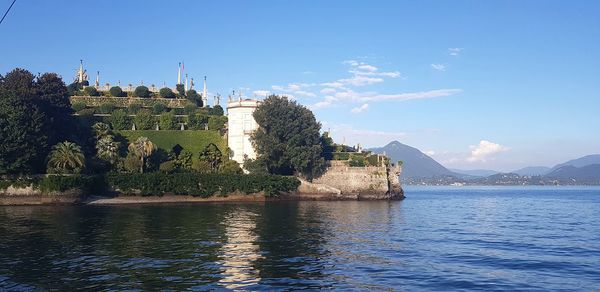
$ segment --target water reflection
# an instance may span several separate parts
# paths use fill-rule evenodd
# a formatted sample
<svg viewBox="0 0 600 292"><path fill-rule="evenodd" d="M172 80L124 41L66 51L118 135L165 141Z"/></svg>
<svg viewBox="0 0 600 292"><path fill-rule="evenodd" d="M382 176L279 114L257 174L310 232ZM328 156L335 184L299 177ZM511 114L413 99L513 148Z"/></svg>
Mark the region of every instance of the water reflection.
<svg viewBox="0 0 600 292"><path fill-rule="evenodd" d="M222 224L224 226L225 243L220 247L220 256L221 260L217 262L225 269L221 274L223 278L218 281L225 287L229 289L239 289L260 282L260 272L253 267L253 262L261 258L260 249L257 243L258 237L254 232L257 214L243 209L238 212L232 212L226 215Z"/></svg>

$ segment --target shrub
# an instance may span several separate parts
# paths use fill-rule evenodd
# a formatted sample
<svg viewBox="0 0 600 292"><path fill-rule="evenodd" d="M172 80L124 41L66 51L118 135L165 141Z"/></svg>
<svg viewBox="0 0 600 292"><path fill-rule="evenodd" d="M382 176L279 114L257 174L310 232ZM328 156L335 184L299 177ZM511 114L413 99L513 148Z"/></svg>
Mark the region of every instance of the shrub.
<svg viewBox="0 0 600 292"><path fill-rule="evenodd" d="M178 93L179 97L184 97L185 95L185 86L182 84L177 84L176 86L176 90Z"/></svg>
<svg viewBox="0 0 600 292"><path fill-rule="evenodd" d="M121 89L122 88L118 86L114 86L110 88L109 91L110 96L115 97L125 97L126 95L126 93Z"/></svg>
<svg viewBox="0 0 600 292"><path fill-rule="evenodd" d="M101 176L83 176L79 175L67 176L54 175L45 177L40 181L39 186L40 190L45 193L48 192L54 192L52 191L62 192L75 189L79 189L86 193L94 193L96 194L103 191L106 187L106 183L105 179Z"/></svg>
<svg viewBox="0 0 600 292"><path fill-rule="evenodd" d="M147 98L150 97L150 93L149 89L145 86L142 85L135 88L133 95L135 97Z"/></svg>
<svg viewBox="0 0 600 292"><path fill-rule="evenodd" d="M379 166L379 162L378 157L377 155L369 155L371 156L367 156L366 160L366 164L369 166Z"/></svg>
<svg viewBox="0 0 600 292"><path fill-rule="evenodd" d="M76 102L72 104L72 109L76 112L78 112L86 108L86 104L83 102Z"/></svg>
<svg viewBox="0 0 600 292"><path fill-rule="evenodd" d="M141 174L138 173L134 174L107 174L107 181L110 186L115 189L119 189L126 193L141 192L142 195L162 195L166 193L172 193L178 195L189 195L205 197L209 197L218 194L224 195L235 192L239 192L247 194L262 192L267 196L274 196L284 192L288 192L296 190L300 183L295 177L289 177L269 175L265 176L257 175L225 174L211 174L177 173L170 174L160 173L149 173Z"/></svg>
<svg viewBox="0 0 600 292"><path fill-rule="evenodd" d="M106 114L112 113L116 107L114 103L107 102L107 103L102 103L98 109L99 113Z"/></svg>
<svg viewBox="0 0 600 292"><path fill-rule="evenodd" d="M159 90L159 96L162 98L175 98L176 96L174 92L169 88L168 87L164 87Z"/></svg>
<svg viewBox="0 0 600 292"><path fill-rule="evenodd" d="M131 122L129 117L125 111L121 109L120 109L113 111L110 117L109 121L113 130L127 130L131 129Z"/></svg>
<svg viewBox="0 0 600 292"><path fill-rule="evenodd" d="M134 121L137 130L151 130L155 125L155 117L147 110L140 110L136 116L134 117Z"/></svg>
<svg viewBox="0 0 600 292"><path fill-rule="evenodd" d="M350 153L346 152L334 152L333 155L333 160L343 160L345 161L350 159Z"/></svg>
<svg viewBox="0 0 600 292"><path fill-rule="evenodd" d="M195 130L205 130L205 127L208 122L208 116L199 114L193 114L188 116L187 125L188 125L188 129Z"/></svg>
<svg viewBox="0 0 600 292"><path fill-rule="evenodd" d="M211 164L206 161L200 160L194 160L192 164L192 168L195 172L202 173L208 173L212 172Z"/></svg>
<svg viewBox="0 0 600 292"><path fill-rule="evenodd" d="M123 162L123 167L126 172L133 173L139 173L140 171L141 165L141 161L134 153L130 152L129 152Z"/></svg>
<svg viewBox="0 0 600 292"><path fill-rule="evenodd" d="M236 161L232 160L228 160L223 163L220 168L220 172L226 174L242 174L243 172L239 165Z"/></svg>
<svg viewBox="0 0 600 292"><path fill-rule="evenodd" d="M169 112L161 114L159 120L159 125L161 130L176 130L177 128L178 123L177 122L174 114L170 112Z"/></svg>
<svg viewBox="0 0 600 292"><path fill-rule="evenodd" d="M91 86L89 86L84 88L84 93L89 96L98 96L100 95L96 88Z"/></svg>
<svg viewBox="0 0 600 292"><path fill-rule="evenodd" d="M222 107L219 105L215 105L214 107L210 109L210 113L211 115L222 116L224 115L224 111Z"/></svg>
<svg viewBox="0 0 600 292"><path fill-rule="evenodd" d="M154 115L158 115L166 111L167 107L163 104L161 103L155 103L152 108L152 112Z"/></svg>
<svg viewBox="0 0 600 292"><path fill-rule="evenodd" d="M186 104L183 110L183 111L186 115L190 115L195 114L198 107L194 104L189 103L187 104Z"/></svg>
<svg viewBox="0 0 600 292"><path fill-rule="evenodd" d="M176 169L176 165L174 161L170 160L160 164L159 168L160 172L167 173L173 173Z"/></svg>
<svg viewBox="0 0 600 292"><path fill-rule="evenodd" d="M350 159L349 165L352 167L364 167L365 165L365 157L362 155L352 155Z"/></svg>
<svg viewBox="0 0 600 292"><path fill-rule="evenodd" d="M140 103L132 103L128 105L128 109L127 110L129 114L136 114L141 110L142 106L142 104Z"/></svg>
<svg viewBox="0 0 600 292"><path fill-rule="evenodd" d="M208 119L208 129L211 130L222 130L227 122L227 117L223 116L209 116Z"/></svg>

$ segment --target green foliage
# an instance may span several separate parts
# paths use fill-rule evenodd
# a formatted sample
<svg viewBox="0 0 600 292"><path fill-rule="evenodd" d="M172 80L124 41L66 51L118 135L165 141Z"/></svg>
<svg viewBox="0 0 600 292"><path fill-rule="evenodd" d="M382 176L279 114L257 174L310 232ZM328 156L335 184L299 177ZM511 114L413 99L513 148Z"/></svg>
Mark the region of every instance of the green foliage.
<svg viewBox="0 0 600 292"><path fill-rule="evenodd" d="M137 103L132 103L128 105L128 107L127 112L130 114L137 114L141 109L143 104L135 102Z"/></svg>
<svg viewBox="0 0 600 292"><path fill-rule="evenodd" d="M159 118L159 126L161 130L176 130L178 125L175 115L171 112L166 112L168 113L163 113Z"/></svg>
<svg viewBox="0 0 600 292"><path fill-rule="evenodd" d="M245 157L243 165L243 168L251 174L258 175L266 175L268 174L267 163L266 164L264 160L248 159L249 158Z"/></svg>
<svg viewBox="0 0 600 292"><path fill-rule="evenodd" d="M159 90L159 96L162 98L175 98L176 96L174 92L169 88L168 87L164 87Z"/></svg>
<svg viewBox="0 0 600 292"><path fill-rule="evenodd" d="M323 149L321 144L320 125L316 120L312 112L305 107L283 97L272 95L263 101L255 111L253 115L260 128L254 132L251 138L259 159L265 162L270 173L287 175L298 173L309 180L322 174L326 167L326 160L322 157Z"/></svg>
<svg viewBox="0 0 600 292"><path fill-rule="evenodd" d="M134 122L136 126L136 129L141 130L149 130L153 129L156 123L155 121L155 117L147 110L140 110L138 113L134 118Z"/></svg>
<svg viewBox="0 0 600 292"><path fill-rule="evenodd" d="M189 90L186 94L186 98L192 102L198 107L202 107L203 105L202 96L192 89L193 90Z"/></svg>
<svg viewBox="0 0 600 292"><path fill-rule="evenodd" d="M96 143L97 157L101 159L111 165L114 165L118 161L119 157L119 151L120 143L115 141L114 140L113 136L109 135L104 135L99 138Z"/></svg>
<svg viewBox="0 0 600 292"><path fill-rule="evenodd" d="M177 130L169 131L155 131L151 130L145 131L131 131L115 131L115 133L123 136L126 140L125 144L130 143L141 137L148 137L159 148L170 151L177 145L182 148L195 154L197 159L197 154L205 149L206 146L212 143L216 145L220 149L226 149L227 145L225 140L215 131L181 131Z"/></svg>
<svg viewBox="0 0 600 292"><path fill-rule="evenodd" d="M239 165L236 161L232 160L227 160L221 165L219 171L220 173L229 174L242 174L243 172Z"/></svg>
<svg viewBox="0 0 600 292"><path fill-rule="evenodd" d="M218 169L223 159L223 157L222 153L218 147L214 144L210 143L212 144L207 145L199 155L200 160L205 161L209 164L212 171L214 171Z"/></svg>
<svg viewBox="0 0 600 292"><path fill-rule="evenodd" d="M219 105L215 105L214 107L210 109L210 115L222 116L224 115L224 111L222 107Z"/></svg>
<svg viewBox="0 0 600 292"><path fill-rule="evenodd" d="M205 130L206 126L208 122L208 116L199 114L192 114L187 117L188 119L187 123L188 129L195 130Z"/></svg>
<svg viewBox="0 0 600 292"><path fill-rule="evenodd" d="M332 160L341 160L346 161L350 159L350 153L346 152L334 152L333 155Z"/></svg>
<svg viewBox="0 0 600 292"><path fill-rule="evenodd" d="M82 193L88 194L91 193L98 193L103 192L106 186L105 178L101 176L88 176L76 175L68 176L52 175L43 178L39 183L39 188L43 193L52 192L64 192L70 190L82 190Z"/></svg>
<svg viewBox="0 0 600 292"><path fill-rule="evenodd" d="M152 108L152 113L155 115L159 115L164 112L165 112L167 108L164 104L158 103L156 104L154 104Z"/></svg>
<svg viewBox="0 0 600 292"><path fill-rule="evenodd" d="M143 86L140 86L136 87L133 93L133 96L136 97L146 98L150 97L150 93L151 94L148 88L147 87L142 85Z"/></svg>
<svg viewBox="0 0 600 292"><path fill-rule="evenodd" d="M117 86L114 86L110 88L109 91L110 96L115 97L125 97L126 95L125 91L124 93L121 87Z"/></svg>
<svg viewBox="0 0 600 292"><path fill-rule="evenodd" d="M109 125L104 123L98 122L99 123L95 123L92 127L92 129L94 133L95 138L98 139L111 135L111 130Z"/></svg>
<svg viewBox="0 0 600 292"><path fill-rule="evenodd" d="M195 104L191 104L189 103L187 104L186 104L183 110L183 112L187 115L191 115L195 114L197 110L197 106Z"/></svg>
<svg viewBox="0 0 600 292"><path fill-rule="evenodd" d="M85 95L90 96L100 96L100 94L95 87L89 86L87 87L85 87L84 90Z"/></svg>
<svg viewBox="0 0 600 292"><path fill-rule="evenodd" d="M211 166L207 161L199 160L195 160L192 164L192 170L199 173L208 173L212 172Z"/></svg>
<svg viewBox="0 0 600 292"><path fill-rule="evenodd" d="M129 117L125 111L120 109L113 111L111 115L109 120L113 130L126 130L131 129L131 122Z"/></svg>
<svg viewBox="0 0 600 292"><path fill-rule="evenodd" d="M146 161L148 157L150 157L157 147L146 137L140 137L134 142L129 144L128 151L133 154L140 159L140 173L143 173L146 166Z"/></svg>
<svg viewBox="0 0 600 292"><path fill-rule="evenodd" d="M209 116L208 119L208 129L211 130L216 130L218 131L224 129L225 125L227 122L227 117L223 116Z"/></svg>
<svg viewBox="0 0 600 292"><path fill-rule="evenodd" d="M159 168L160 172L167 173L171 173L175 172L176 168L176 164L174 161L170 160L171 161L167 161L160 164Z"/></svg>
<svg viewBox="0 0 600 292"><path fill-rule="evenodd" d="M50 122L49 118L42 110L40 105L36 103L34 89L34 75L24 69L15 69L2 78L0 76L0 174L19 174L36 172L43 164L43 160L48 152L47 147L49 140L46 123Z"/></svg>
<svg viewBox="0 0 600 292"><path fill-rule="evenodd" d="M264 192L266 196L274 196L278 195L282 192L290 192L296 190L300 183L296 178L270 175L266 176L252 175L228 174L211 174L177 173L170 174L158 173L149 173L147 174L108 174L107 177L108 184L113 188L121 190L126 193L135 193L139 192L143 195L163 195L167 193L172 193L176 195L191 195L195 196L208 197L219 194L224 195L236 192L240 192L246 194Z"/></svg>
<svg viewBox="0 0 600 292"><path fill-rule="evenodd" d="M365 157L361 155L351 155L349 163L349 166L354 167L363 167L367 164L365 162Z"/></svg>
<svg viewBox="0 0 600 292"><path fill-rule="evenodd" d="M72 104L72 109L76 112L78 112L86 108L86 104L82 102L77 102Z"/></svg>
<svg viewBox="0 0 600 292"><path fill-rule="evenodd" d="M378 157L377 155L370 155L366 157L366 165L371 166L379 166L379 162Z"/></svg>
<svg viewBox="0 0 600 292"><path fill-rule="evenodd" d="M180 97L184 97L185 95L185 86L182 84L177 84L176 86L176 90L178 93Z"/></svg>
<svg viewBox="0 0 600 292"><path fill-rule="evenodd" d="M192 169L193 161L193 153L187 150L182 150L175 158L175 163L178 169L185 171L191 170Z"/></svg>
<svg viewBox="0 0 600 292"><path fill-rule="evenodd" d="M123 162L123 167L126 172L133 173L140 172L141 167L142 169L142 164L140 159L132 152L128 152L127 156L126 157Z"/></svg>
<svg viewBox="0 0 600 292"><path fill-rule="evenodd" d="M107 102L100 105L99 109L98 107L98 112L102 114L108 114L112 113L115 109L116 107L114 103Z"/></svg>
<svg viewBox="0 0 600 292"><path fill-rule="evenodd" d="M80 173L85 165L85 157L82 151L80 146L74 143L68 141L64 141L66 142L59 143L54 146L49 156L48 163L48 169L49 173L71 174L76 173Z"/></svg>

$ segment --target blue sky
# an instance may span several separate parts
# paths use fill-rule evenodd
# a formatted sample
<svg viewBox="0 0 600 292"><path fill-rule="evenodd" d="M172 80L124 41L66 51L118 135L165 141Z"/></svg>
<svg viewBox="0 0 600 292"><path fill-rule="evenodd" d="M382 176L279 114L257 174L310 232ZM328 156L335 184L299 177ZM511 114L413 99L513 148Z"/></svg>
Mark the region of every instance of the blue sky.
<svg viewBox="0 0 600 292"><path fill-rule="evenodd" d="M70 83L81 58L90 72L101 71L101 82L117 83L175 84L177 75L177 63L184 60L187 73L198 81L208 75L209 93L225 96L234 90L250 97L272 93L287 94L313 110L325 129L331 129L335 141L372 147L398 140L426 152L447 167L467 169L486 168L506 171L530 165L551 165L587 154L600 153L600 1L211 1L70 1L18 0L10 14L0 26L0 73L20 66L35 72L58 72ZM0 10L4 11L12 1L0 0Z"/></svg>

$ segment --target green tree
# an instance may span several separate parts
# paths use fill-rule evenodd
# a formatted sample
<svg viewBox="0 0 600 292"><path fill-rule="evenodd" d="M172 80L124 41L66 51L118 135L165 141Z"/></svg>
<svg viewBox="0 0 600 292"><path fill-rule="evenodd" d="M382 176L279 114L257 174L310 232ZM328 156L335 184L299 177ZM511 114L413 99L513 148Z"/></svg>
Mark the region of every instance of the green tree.
<svg viewBox="0 0 600 292"><path fill-rule="evenodd" d="M162 114L161 114L159 118L159 125L161 130L173 130L177 129L177 125L178 125L176 118L173 112L167 112Z"/></svg>
<svg viewBox="0 0 600 292"><path fill-rule="evenodd" d="M186 115L190 115L195 114L198 108L195 104L189 103L185 105L183 110Z"/></svg>
<svg viewBox="0 0 600 292"><path fill-rule="evenodd" d="M257 153L258 159L265 163L270 173L288 175L296 173L310 180L322 174L326 167L326 162L322 155L323 151L320 132L321 125L316 120L313 113L308 109L294 101L290 101L285 97L271 95L260 104L253 115L260 128L252 134L251 139Z"/></svg>
<svg viewBox="0 0 600 292"><path fill-rule="evenodd" d="M80 146L74 143L67 141L56 144L50 153L48 161L48 168L49 172L56 173L67 174L80 173L85 165L85 157L82 151Z"/></svg>
<svg viewBox="0 0 600 292"><path fill-rule="evenodd" d="M166 111L167 108L166 105L165 105L161 103L157 103L153 105L152 109L152 113L156 115L158 115Z"/></svg>
<svg viewBox="0 0 600 292"><path fill-rule="evenodd" d="M115 141L114 140L113 136L109 135L105 135L107 136L103 136L97 140L96 147L97 153L97 157L107 162L112 165L113 165L118 161L119 157L119 151L120 143Z"/></svg>
<svg viewBox="0 0 600 292"><path fill-rule="evenodd" d="M84 93L88 96L98 96L100 95L96 88L91 86L89 86L84 88Z"/></svg>
<svg viewBox="0 0 600 292"><path fill-rule="evenodd" d="M211 130L222 130L227 122L227 117L223 116L209 116L208 119L208 129Z"/></svg>
<svg viewBox="0 0 600 292"><path fill-rule="evenodd" d="M127 110L129 114L137 114L142 108L142 104L137 102L136 103L132 103L128 105L128 109Z"/></svg>
<svg viewBox="0 0 600 292"><path fill-rule="evenodd" d="M193 155L190 151L184 150L182 150L176 158L176 164L179 169L184 170L188 170L192 169L193 158L192 160Z"/></svg>
<svg viewBox="0 0 600 292"><path fill-rule="evenodd" d="M0 87L0 174L23 174L35 172L39 168L45 157L48 138L45 134L44 127L45 116L31 101L16 97L14 93L10 93L4 90Z"/></svg>
<svg viewBox="0 0 600 292"><path fill-rule="evenodd" d="M220 172L226 174L242 174L243 172L239 165L236 161L232 160L226 160L220 167Z"/></svg>
<svg viewBox="0 0 600 292"><path fill-rule="evenodd" d="M117 86L114 86L110 88L109 91L110 96L115 97L122 97L126 96L126 95L125 91L124 93L121 87Z"/></svg>
<svg viewBox="0 0 600 292"><path fill-rule="evenodd" d="M219 105L215 105L212 109L211 107L210 113L211 115L222 116L224 115L224 111L222 107Z"/></svg>
<svg viewBox="0 0 600 292"><path fill-rule="evenodd" d="M147 158L153 153L155 149L155 145L146 137L139 137L135 142L131 143L128 147L129 152L134 154L138 158L140 162L140 166L139 167L140 173L143 173Z"/></svg>
<svg viewBox="0 0 600 292"><path fill-rule="evenodd" d="M137 130L151 130L155 125L155 117L147 110L140 110L138 113L134 118L134 122Z"/></svg>
<svg viewBox="0 0 600 292"><path fill-rule="evenodd" d="M147 98L150 97L150 93L149 89L145 86L142 85L135 88L133 95L135 97Z"/></svg>
<svg viewBox="0 0 600 292"><path fill-rule="evenodd" d="M186 94L186 98L192 102L198 107L202 107L203 105L202 96L192 89L193 90L189 90Z"/></svg>
<svg viewBox="0 0 600 292"><path fill-rule="evenodd" d="M109 119L111 125L114 130L127 130L131 129L131 123L130 119L128 115L124 110L120 109L113 111Z"/></svg>
<svg viewBox="0 0 600 292"><path fill-rule="evenodd" d="M159 90L159 96L162 98L175 98L176 96L174 92L169 88L168 87L164 87Z"/></svg>
<svg viewBox="0 0 600 292"><path fill-rule="evenodd" d="M178 93L180 98L186 97L185 96L185 88L183 84L177 84L176 86L176 90Z"/></svg>
<svg viewBox="0 0 600 292"><path fill-rule="evenodd" d="M53 145L61 141L77 139L75 134L76 132L76 121L72 115L73 111L69 97L68 91L63 81L59 75L55 73L44 73L37 79L36 86L36 101L41 111L43 111L46 117L44 125L49 145Z"/></svg>
<svg viewBox="0 0 600 292"><path fill-rule="evenodd" d="M211 143L210 144L206 146L200 154L199 157L201 161L203 161L207 162L210 167L211 171L213 171L217 170L222 161L222 153L215 144Z"/></svg>
<svg viewBox="0 0 600 292"><path fill-rule="evenodd" d="M205 126L207 125L208 121L208 116L199 114L192 114L187 116L188 120L187 123L189 129L194 130L205 130Z"/></svg>

